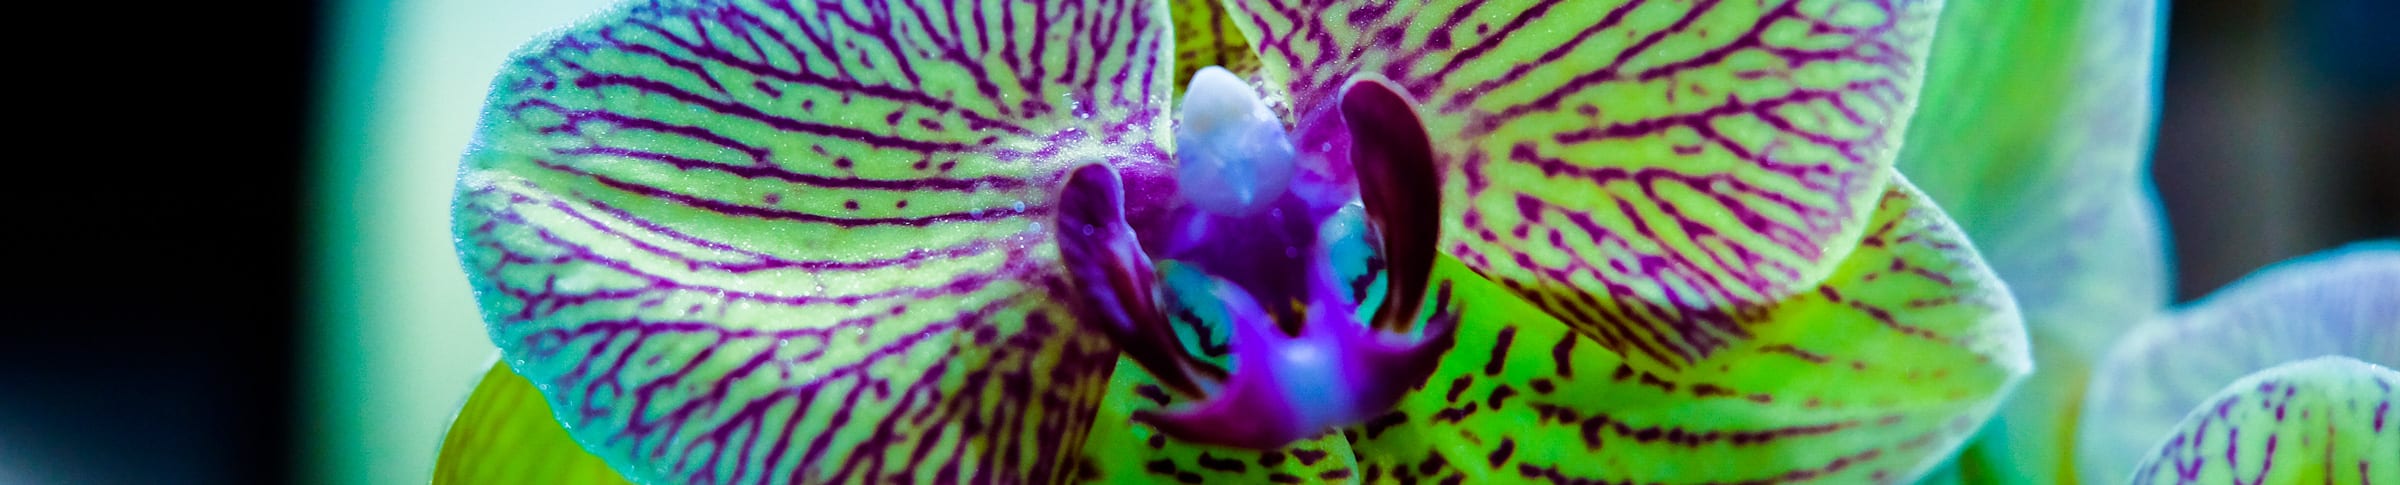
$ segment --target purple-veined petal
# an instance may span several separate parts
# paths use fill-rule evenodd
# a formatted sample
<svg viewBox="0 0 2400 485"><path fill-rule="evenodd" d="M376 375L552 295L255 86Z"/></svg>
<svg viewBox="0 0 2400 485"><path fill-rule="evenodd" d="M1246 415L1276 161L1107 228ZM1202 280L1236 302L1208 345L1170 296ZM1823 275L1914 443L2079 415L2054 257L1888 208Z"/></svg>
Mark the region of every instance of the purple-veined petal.
<svg viewBox="0 0 2400 485"><path fill-rule="evenodd" d="M1854 249L1883 190L1919 81L1938 3L1849 1L1453 0L1417 4L1344 1L1236 0L1233 15L1261 56L1270 97L1284 103L1308 150L1307 117L1356 74L1386 77L1416 101L1444 175L1441 249L1647 370L1675 373L1736 344L1758 338L1738 312L1811 290Z"/></svg>
<svg viewBox="0 0 2400 485"><path fill-rule="evenodd" d="M1816 289L1750 313L1761 336L1756 346L1730 348L1677 375L1640 370L1450 258L1435 273L1456 287L1466 315L1455 347L1434 375L1394 412L1352 429L1353 443L1367 481L1497 483L1897 483L1911 480L1945 458L1981 424L2011 386L2031 369L2024 333L2006 288L1975 255L1973 246L1922 196L1896 177L1860 247Z"/></svg>
<svg viewBox="0 0 2400 485"><path fill-rule="evenodd" d="M1237 29L1222 0L1169 0L1171 13L1175 28L1176 49L1174 86L1180 91L1200 69L1212 66L1222 67L1241 77L1247 78L1257 71L1260 61L1243 36Z"/></svg>
<svg viewBox="0 0 2400 485"><path fill-rule="evenodd" d="M1166 435L1152 426L1132 422L1136 411L1172 408L1192 402L1158 385L1155 376L1125 359L1112 379L1107 400L1102 403L1095 427L1084 450L1078 477L1082 483L1138 484L1168 483L1247 484L1272 483L1337 483L1356 479L1355 460L1345 436L1336 432L1270 450L1241 449L1189 443Z"/></svg>
<svg viewBox="0 0 2400 485"><path fill-rule="evenodd" d="M2270 266L2186 308L2148 321L2130 330L2096 369L2084 398L2075 450L2080 478L2089 484L2123 480L2176 425L2220 390L2246 375L2286 363L2323 356L2341 356L2388 368L2400 365L2400 244L2387 241L2358 244Z"/></svg>
<svg viewBox="0 0 2400 485"><path fill-rule="evenodd" d="M2339 356L2327 356L2275 366L2235 381L2184 417L2172 432L2153 445L2128 480L2132 484L2185 483L2317 484L2367 485L2400 481L2400 418L2391 410L2400 400L2400 371Z"/></svg>
<svg viewBox="0 0 2400 485"><path fill-rule="evenodd" d="M459 248L494 339L513 368L541 389L575 439L635 482L1052 481L1067 478L1118 357L1113 347L1070 309L1051 222L1057 189L1067 168L1098 163L1117 167L1137 195L1127 211L1137 220L1157 210L1172 178L1164 153L1170 32L1163 3L1075 1L957 3L865 0L829 3L672 1L631 3L521 49L495 81L482 127L462 166L454 217Z"/></svg>

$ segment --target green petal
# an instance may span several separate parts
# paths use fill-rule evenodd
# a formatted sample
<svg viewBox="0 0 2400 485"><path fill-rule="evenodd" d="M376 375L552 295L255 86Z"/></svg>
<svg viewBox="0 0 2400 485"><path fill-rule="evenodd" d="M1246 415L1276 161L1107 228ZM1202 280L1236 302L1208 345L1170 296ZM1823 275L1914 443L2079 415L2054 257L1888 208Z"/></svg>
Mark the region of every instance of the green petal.
<svg viewBox="0 0 2400 485"><path fill-rule="evenodd" d="M2329 356L2277 366L2240 379L2190 412L2166 439L2157 443L2131 476L2131 484L2163 483L2366 484L2400 482L2400 422L2391 413L2395 402L2400 402L2400 372L2345 357Z"/></svg>
<svg viewBox="0 0 2400 485"><path fill-rule="evenodd" d="M2160 2L2153 0L2029 1L1964 1L1946 2L1930 58L1919 112L1910 125L1897 167L1952 215L2018 297L2040 366L1966 452L1984 464L1970 481L2010 483L2056 483L2073 476L2070 447L2082 390L2092 366L2124 330L2165 308L2170 294L2165 238L2145 173L2155 117L2159 62Z"/></svg>
<svg viewBox="0 0 2400 485"><path fill-rule="evenodd" d="M1085 483L1138 484L1163 483L1214 483L1235 484L1340 482L1356 476L1352 451L1343 435L1332 433L1274 450L1239 449L1187 443L1167 436L1150 426L1131 421L1135 409L1170 409L1188 402L1157 385L1155 379L1130 360L1122 360L1083 453L1079 480Z"/></svg>
<svg viewBox="0 0 2400 485"><path fill-rule="evenodd" d="M1173 84L1178 93L1188 85L1192 76L1202 67L1220 66L1242 77L1248 78L1260 68L1260 62L1241 33L1236 30L1234 20L1228 13L1222 0L1168 0L1175 25L1176 53L1175 63L1176 75Z"/></svg>
<svg viewBox="0 0 2400 485"><path fill-rule="evenodd" d="M556 421L549 405L532 385L496 360L476 386L445 437L438 456L433 481L434 485L589 484L629 484L602 460L580 447Z"/></svg>
<svg viewBox="0 0 2400 485"><path fill-rule="evenodd" d="M2005 288L1975 257L1970 244L1919 194L1901 181L1882 201L1864 245L1815 290L1745 312L1743 324L1761 337L1721 351L1681 375L1660 375L1638 369L1455 261L1444 259L1439 273L1454 285L1453 303L1466 313L1464 327L1495 330L1463 333L1435 376L1394 413L1354 430L1363 472L1370 481L1383 477L1431 482L1458 475L1468 482L1586 480L1601 483L1885 483L1908 480L1932 468L1970 434L2030 365L2022 329Z"/></svg>
<svg viewBox="0 0 2400 485"><path fill-rule="evenodd" d="M496 79L476 143L464 157L454 215L458 246L493 337L513 368L543 391L577 441L637 482L1051 481L1067 475L1118 358L1105 338L1082 329L1067 303L1050 226L1054 192L1065 169L1091 163L1114 163L1137 193L1160 193L1173 176L1165 154L1171 30L1163 4L1145 1L752 3L695 1L633 2L519 50Z"/></svg>
<svg viewBox="0 0 2400 485"><path fill-rule="evenodd" d="M2165 256L2158 217L2145 174L2156 109L2158 6L2154 0L2046 1L2022 2L1963 1L1946 4L1941 32L1934 44L1923 99L1928 107L1911 124L1898 167L1949 212L2011 285L2038 340L2048 334L2091 360L2102 356L2118 333L2167 304L2168 295Z"/></svg>
<svg viewBox="0 0 2400 485"><path fill-rule="evenodd" d="M1811 290L1852 252L1885 185L1918 85L1939 2L1810 1L1460 0L1409 2L1238 0L1234 17L1261 54L1269 92L1297 114L1325 104L1352 75L1386 76L1416 99L1445 174L1442 249L1648 371L1677 373L1757 335L1735 324L1739 312Z"/></svg>
<svg viewBox="0 0 2400 485"><path fill-rule="evenodd" d="M2077 474L2075 454L2059 451L2073 449L2087 386L2100 357L2093 348L2111 342L2126 329L2163 311L2167 288L2163 243L2155 208L2146 191L2126 191L2104 214L2044 233L2053 237L2051 249L2002 253L1985 247L1982 253L2019 297L2038 366L2029 379L2015 390L2000 411L1968 446L1964 457L1985 464L1969 472L1968 483L2059 483ZM2029 261L2029 255L2056 258L2044 261ZM2040 246L2019 241L2015 248Z"/></svg>
<svg viewBox="0 0 2400 485"><path fill-rule="evenodd" d="M2224 385L2261 369L2320 356L2343 356L2386 367L2400 366L2400 291L2400 243L2386 241L2355 245L2271 266L2215 293L2191 307L2133 328L2096 370L2082 412L2085 425L2079 430L2075 452L2081 477L2087 484L2119 481L2191 410L2199 408Z"/></svg>

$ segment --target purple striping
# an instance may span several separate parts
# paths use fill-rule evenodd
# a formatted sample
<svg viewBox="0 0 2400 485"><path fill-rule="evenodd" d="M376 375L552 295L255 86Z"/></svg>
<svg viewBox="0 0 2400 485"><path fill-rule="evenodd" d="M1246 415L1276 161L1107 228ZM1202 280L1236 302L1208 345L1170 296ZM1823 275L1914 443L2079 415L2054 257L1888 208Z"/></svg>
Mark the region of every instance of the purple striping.
<svg viewBox="0 0 2400 485"><path fill-rule="evenodd" d="M662 163L683 170L711 170L751 179L771 179L830 189L853 189L903 191L941 191L973 193L986 190L1012 191L1026 188L1029 184L1023 179L999 176L989 176L969 178L927 177L904 179L871 179L852 177L835 177L794 172L769 165L731 165L672 155L612 147L577 147L553 149L554 154L571 157L594 156L617 157Z"/></svg>
<svg viewBox="0 0 2400 485"><path fill-rule="evenodd" d="M731 216L830 224L843 227L880 225L925 226L943 223L1035 217L1047 214L1051 208L1047 205L1029 207L1023 211L1016 211L1009 207L974 208L964 212L955 212L916 217L841 217L776 208L760 207L704 198L622 180L539 159L535 164L552 170L588 178L610 188L642 197L665 200L676 204ZM588 194L577 193L578 196L590 198Z"/></svg>
<svg viewBox="0 0 2400 485"><path fill-rule="evenodd" d="M2391 402L2388 398L2379 403L2374 413L2373 424L2372 430L2378 433L2382 432L2388 414L2391 408ZM2380 379L2377 384L2384 384Z"/></svg>
<svg viewBox="0 0 2400 485"><path fill-rule="evenodd" d="M538 229L539 240L555 248L567 250L571 259L607 268L647 281L649 286L632 289L600 290L583 294L558 294L547 288L537 293L502 285L496 289L526 303L521 318L530 318L543 302L553 302L552 313L566 306L593 300L620 300L662 291L693 291L717 294L727 301L754 301L787 305L835 304L845 306L856 306L865 302L895 298L931 299L977 291L990 284L1014 279L1018 275L1036 271L1024 260L1022 247L1009 250L1009 265L993 272L964 274L937 288L901 288L859 295L825 296L779 295L738 289L678 283L673 279L639 270L626 261L599 256L587 247L564 240L546 229ZM487 269L492 275L505 272L507 259L502 266ZM491 247L495 253L507 255L518 254L499 247Z"/></svg>
<svg viewBox="0 0 2400 485"><path fill-rule="evenodd" d="M661 249L654 249L655 245L636 240L632 235L604 227L602 223L574 209L564 201L552 199L547 206L580 220L605 233L614 235L658 256L685 262L689 269L707 268L736 273L783 269L798 269L814 271L834 270L853 271L912 265L938 259L959 259L982 254L997 246L989 239L978 239L948 247L935 249L915 248L903 256L855 261L813 260L793 260L762 252L739 248L720 242L701 238L634 215L599 200L582 200L600 213L640 228L646 232L715 251L731 252L754 258L749 262L700 261L682 253Z"/></svg>
<svg viewBox="0 0 2400 485"><path fill-rule="evenodd" d="M732 94L719 80L697 61L668 55L652 46L625 42L617 38L615 28L604 28L598 34L602 40L608 41L612 50L650 56L659 62L676 69L688 72L702 80L718 93L728 95ZM680 39L662 29L643 22L636 21L630 23L647 28L661 37L680 43Z"/></svg>
<svg viewBox="0 0 2400 485"><path fill-rule="evenodd" d="M525 111L533 109L549 110L562 116L565 120L564 125L539 128L537 132L545 135L567 133L584 135L582 124L589 122L603 122L621 128L671 134L695 139L744 153L754 162L766 162L771 154L770 150L729 138L703 127L672 124L652 119L635 117L607 111L570 109L544 99L525 99L509 107L510 116L522 119Z"/></svg>
<svg viewBox="0 0 2400 485"><path fill-rule="evenodd" d="M686 104L708 109L721 114L752 120L780 130L817 136L852 140L879 147L933 153L964 152L976 150L978 145L969 143L924 141L870 132L862 129L806 121L767 113L749 105L711 98L687 91L666 82L641 77L611 74L587 74L576 78L575 83L579 88L595 90L607 86L625 87L641 92L664 96Z"/></svg>
<svg viewBox="0 0 2400 485"><path fill-rule="evenodd" d="M1633 181L1647 194L1653 194L1655 184L1670 182L1691 187L1711 187L1719 190L1704 191L1723 208L1736 214L1744 225L1788 250L1804 254L1814 251L1811 240L1834 231L1839 212L1804 205L1770 189L1758 187L1727 174L1690 174L1660 169L1627 169L1619 167L1579 167L1562 160L1538 156L1528 147L1520 146L1511 153L1510 160L1539 167L1549 176L1567 175L1585 179L1595 187ZM1752 208L1753 204L1771 205L1800 215L1812 225L1807 229L1787 227L1767 221ZM1516 197L1521 217L1529 223L1540 219L1537 210L1547 208L1551 203L1546 200L1520 193ZM1587 233L1604 240L1619 237L1599 224L1590 222L1589 216L1570 209L1557 208L1570 217L1579 217L1577 221ZM1707 227L1678 214L1670 214L1676 217L1680 228ZM1618 198L1619 210L1632 215L1629 198ZM1469 221L1470 228L1484 228L1480 221ZM1745 196L1738 200L1724 191L1732 191ZM1655 240L1655 234L1644 234Z"/></svg>
<svg viewBox="0 0 2400 485"><path fill-rule="evenodd" d="M1834 60L1854 60L1884 66L1908 67L1914 64L1912 60L1898 57L1896 49L1884 42L1870 42L1830 52L1812 51L1766 46L1762 39L1770 20L1780 17L1800 18L1796 10L1797 2L1791 2L1777 9L1735 41L1686 60L1667 64L1636 74L1635 79L1647 81L1665 77L1677 71L1720 62L1733 53L1746 49L1756 49L1775 54L1793 62L1791 67L1800 67L1810 63ZM1895 26L1893 18L1887 16L1884 23L1867 29L1830 26L1820 20L1810 19L1812 33L1819 34L1839 33L1852 37L1877 38L1890 33ZM1851 51L1862 46L1881 49L1878 55L1859 54ZM1887 4L1885 10L1893 10Z"/></svg>
<svg viewBox="0 0 2400 485"><path fill-rule="evenodd" d="M1632 0L1612 9L1593 24L1578 32L1568 41L1532 61L1517 64L1506 73L1461 91L1440 108L1444 112L1457 112L1467 109L1484 93L1514 84L1535 69L1557 62L1599 32L1617 27L1632 10L1646 3ZM1578 79L1588 78L1605 80L1616 78L1616 72L1626 60L1634 58L1648 50L1648 46L1674 30L1654 32L1644 43L1620 52L1610 66L1581 75ZM1456 57L1435 76L1425 81L1437 83L1467 61L1479 56L1481 52L1466 52ZM1534 18L1534 15L1527 15L1511 23L1500 32L1487 37L1487 42L1495 44L1523 25L1523 20ZM1687 23L1714 7L1715 0L1707 0L1688 13L1681 23ZM1570 87L1552 96L1562 96L1581 88ZM1545 3L1538 7L1546 10L1550 5Z"/></svg>
<svg viewBox="0 0 2400 485"><path fill-rule="evenodd" d="M1421 79L1410 87L1411 94L1422 99L1429 99L1438 81L1450 78L1457 69L1487 53L1512 34L1531 22L1540 18L1561 0L1542 0L1535 5L1524 9L1520 15L1515 15L1497 31L1487 33L1477 32L1483 38L1474 45L1458 51L1439 70ZM1595 24L1594 30L1620 23L1626 13L1642 2L1628 2L1610 11ZM1445 25L1444 31L1455 31L1454 26L1464 14L1472 12L1485 0L1475 0L1460 10ZM1420 50L1404 60L1412 61L1427 52ZM1410 65L1415 62L1403 62Z"/></svg>

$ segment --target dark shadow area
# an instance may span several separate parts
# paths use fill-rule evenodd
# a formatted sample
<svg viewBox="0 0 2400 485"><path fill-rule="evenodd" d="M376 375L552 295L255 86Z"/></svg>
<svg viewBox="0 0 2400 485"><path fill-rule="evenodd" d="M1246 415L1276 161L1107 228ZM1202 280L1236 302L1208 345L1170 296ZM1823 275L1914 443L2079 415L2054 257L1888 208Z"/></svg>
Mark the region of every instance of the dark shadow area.
<svg viewBox="0 0 2400 485"><path fill-rule="evenodd" d="M2177 301L2196 299L2266 264L2360 240L2400 235L2400 134L2392 126L2400 116L2400 36L2392 36L2391 25L2400 19L2400 3L2377 0L2172 2L2161 118L2152 170L2170 227L2177 266Z"/></svg>
<svg viewBox="0 0 2400 485"><path fill-rule="evenodd" d="M19 98L36 107L19 118L38 127L17 137L9 235L32 271L11 271L10 310L0 333L0 484L290 483L297 319L296 286L303 148L308 140L319 4L306 0L260 2L130 4L63 12L22 12L19 20L66 27L42 30L16 60Z"/></svg>

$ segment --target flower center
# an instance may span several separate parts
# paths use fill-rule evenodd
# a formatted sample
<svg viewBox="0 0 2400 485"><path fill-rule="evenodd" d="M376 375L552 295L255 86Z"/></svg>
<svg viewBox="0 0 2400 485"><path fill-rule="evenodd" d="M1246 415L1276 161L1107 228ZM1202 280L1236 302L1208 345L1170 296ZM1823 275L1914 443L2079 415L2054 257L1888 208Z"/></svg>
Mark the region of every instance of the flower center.
<svg viewBox="0 0 2400 485"><path fill-rule="evenodd" d="M1382 80L1355 80L1334 100L1307 113L1294 137L1249 86L1224 69L1208 68L1196 74L1183 102L1177 141L1179 202L1162 221L1137 231L1124 218L1122 187L1114 171L1103 165L1084 166L1071 173L1060 197L1060 251L1086 312L1134 360L1169 389L1198 401L1165 410L1136 412L1135 418L1187 442L1269 449L1382 415L1428 376L1450 345L1457 314L1439 306L1421 328L1417 323L1433 263L1440 195L1428 140L1407 98ZM1205 358L1230 352L1230 362Z"/></svg>

